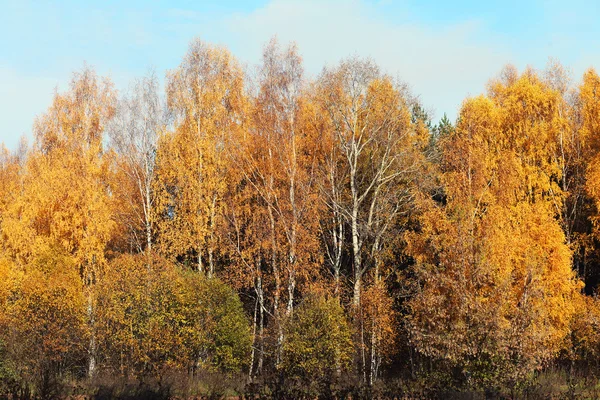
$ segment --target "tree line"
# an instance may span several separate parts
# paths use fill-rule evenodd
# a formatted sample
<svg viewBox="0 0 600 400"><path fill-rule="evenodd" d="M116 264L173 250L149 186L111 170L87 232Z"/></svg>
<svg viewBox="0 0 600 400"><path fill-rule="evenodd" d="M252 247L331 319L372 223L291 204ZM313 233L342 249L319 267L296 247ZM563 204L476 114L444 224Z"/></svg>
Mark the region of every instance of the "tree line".
<svg viewBox="0 0 600 400"><path fill-rule="evenodd" d="M97 394L111 386L111 396L124 395L134 382L178 394L242 394L286 398L406 395L427 397L463 391L516 395L538 390L544 374L561 370L569 391L582 390L573 377L596 378L600 347L600 305L595 295L599 279L600 129L600 76L591 68L577 84L560 64L551 61L544 71L507 67L488 83L485 94L465 99L454 123L444 116L437 125L406 84L388 76L371 59L349 58L307 79L298 49L271 41L265 46L259 67L246 71L227 49L194 39L178 68L167 72L163 88L155 72L138 79L122 94L87 66L74 74L67 90L56 94L48 110L35 120L33 145L23 140L15 151L0 151L0 392L23 398L50 398L63 394Z"/></svg>

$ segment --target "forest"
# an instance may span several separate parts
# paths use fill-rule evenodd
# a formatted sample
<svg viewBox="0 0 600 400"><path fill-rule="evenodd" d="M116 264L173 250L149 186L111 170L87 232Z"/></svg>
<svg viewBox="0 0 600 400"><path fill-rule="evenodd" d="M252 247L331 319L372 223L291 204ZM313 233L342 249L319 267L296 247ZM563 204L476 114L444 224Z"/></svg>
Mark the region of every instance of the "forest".
<svg viewBox="0 0 600 400"><path fill-rule="evenodd" d="M600 276L600 77L593 68L574 81L568 69L552 59L544 70L500 66L480 95L464 99L454 122L445 116L437 123L408 84L386 74L370 58L350 57L309 78L295 44L266 43L258 66L245 67L225 48L194 39L177 67L162 77L151 71L121 92L87 65L73 74L67 89L56 93L47 111L34 120L31 144L24 138L16 149L0 148L0 397L15 399L86 398L299 398L600 398L600 301L596 297Z"/></svg>

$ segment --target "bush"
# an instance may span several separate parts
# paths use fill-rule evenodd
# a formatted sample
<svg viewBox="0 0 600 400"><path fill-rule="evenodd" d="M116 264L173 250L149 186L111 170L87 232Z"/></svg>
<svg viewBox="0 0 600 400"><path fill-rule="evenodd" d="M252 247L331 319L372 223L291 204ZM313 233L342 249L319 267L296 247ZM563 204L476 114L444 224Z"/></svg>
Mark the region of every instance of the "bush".
<svg viewBox="0 0 600 400"><path fill-rule="evenodd" d="M239 298L233 290L217 279L207 279L204 275L182 269L156 256L150 264L146 255L132 256L127 255L114 261L98 285L98 324L99 350L104 368L143 380L151 378L160 381L165 372L211 370L223 372L239 372L248 361L251 348L251 332Z"/></svg>
<svg viewBox="0 0 600 400"><path fill-rule="evenodd" d="M282 346L282 358L280 368L285 380L282 389L286 391L288 397L313 397L321 395L328 396L335 390L335 384L349 367L353 350L351 330L342 307L337 298L326 298L321 295L308 295L296 309L293 315L287 322L284 329L284 340Z"/></svg>
<svg viewBox="0 0 600 400"><path fill-rule="evenodd" d="M87 344L89 343L89 332L87 328L86 301L82 282L71 258L58 252L48 251L26 266L25 272L18 274L13 270L18 277L13 280L11 292L5 303L5 313L3 319L3 334L6 345L5 359L0 374L8 374L13 383L13 387L25 394L31 390L36 397L49 398L58 395L68 377L82 375L82 368L85 364Z"/></svg>
<svg viewBox="0 0 600 400"><path fill-rule="evenodd" d="M193 329L189 331L186 341L187 347L194 352L190 355L193 359L199 360L201 365L204 369L224 372L239 372L248 365L252 342L252 336L249 323L244 312L242 304L237 294L233 289L217 279L207 279L203 275L192 272L183 272L183 281L184 305L187 320L193 321Z"/></svg>

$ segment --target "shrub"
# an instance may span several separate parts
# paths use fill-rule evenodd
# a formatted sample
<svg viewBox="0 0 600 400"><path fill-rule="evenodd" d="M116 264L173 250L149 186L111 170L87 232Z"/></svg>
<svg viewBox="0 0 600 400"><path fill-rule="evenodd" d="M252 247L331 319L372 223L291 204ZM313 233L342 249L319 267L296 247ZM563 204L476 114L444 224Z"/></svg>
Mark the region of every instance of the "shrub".
<svg viewBox="0 0 600 400"><path fill-rule="evenodd" d="M280 367L286 380L284 389L293 397L325 395L331 392L334 383L349 367L353 350L351 330L342 307L337 298L327 298L321 295L310 295L305 298L285 325L284 334L284 341L282 345L282 358Z"/></svg>

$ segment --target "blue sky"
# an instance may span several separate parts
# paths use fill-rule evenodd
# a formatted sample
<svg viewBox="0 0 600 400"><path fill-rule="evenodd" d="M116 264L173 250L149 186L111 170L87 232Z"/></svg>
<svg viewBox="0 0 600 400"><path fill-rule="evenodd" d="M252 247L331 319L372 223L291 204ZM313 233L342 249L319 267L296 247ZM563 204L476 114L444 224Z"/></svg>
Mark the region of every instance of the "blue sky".
<svg viewBox="0 0 600 400"><path fill-rule="evenodd" d="M191 39L195 37L227 46L241 61L250 67L259 61L262 45L276 34L281 42L296 41L303 56L307 73L315 77L325 65L334 65L342 58L352 55L371 56L386 72L407 82L437 119L445 112L454 119L464 97L484 92L487 80L496 75L507 62L521 69L528 65L543 69L549 57L554 57L571 69L574 83L578 82L584 70L591 66L600 68L600 6L591 1L422 1L366 0L174 1L0 1L0 139L10 148L15 148L21 134L30 137L34 118L49 106L55 88L65 89L72 71L82 68L84 61L95 67L99 74L111 77L118 89L126 88L130 81L153 67L160 76L178 65Z"/></svg>

